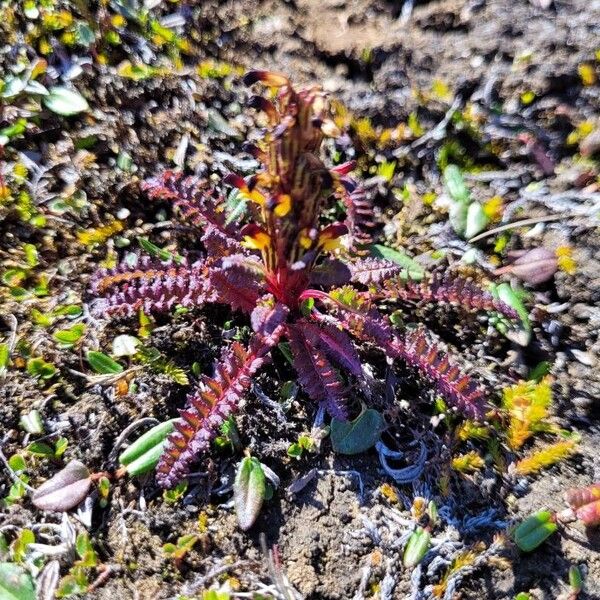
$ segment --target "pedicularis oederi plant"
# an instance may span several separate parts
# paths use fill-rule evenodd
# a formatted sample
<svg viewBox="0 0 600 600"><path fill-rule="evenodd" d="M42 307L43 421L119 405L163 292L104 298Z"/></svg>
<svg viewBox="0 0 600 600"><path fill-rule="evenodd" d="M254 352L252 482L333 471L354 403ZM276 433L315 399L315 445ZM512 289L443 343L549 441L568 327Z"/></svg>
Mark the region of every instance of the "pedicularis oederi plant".
<svg viewBox="0 0 600 600"><path fill-rule="evenodd" d="M204 376L188 399L156 470L159 485L169 488L186 476L194 460L207 449L223 422L236 411L256 372L268 361L271 349L283 340L288 341L298 378L307 395L338 419L348 418L347 395L352 381L364 375L354 340L372 344L391 358L399 358L431 379L448 402L469 417L477 418L485 414L484 390L440 352L422 328L399 334L375 305L379 300L418 300L459 304L468 310L494 311L515 319L514 310L468 282L440 277L425 284L407 281L400 266L390 261L365 256L361 249L370 242L373 210L360 184L348 176L354 165L349 163L330 168L322 162L321 147L325 135L335 135L335 127L329 118L327 98L318 87L295 91L285 76L263 71L250 71L245 77L246 85L261 83L278 91L273 102L261 96L251 97L250 106L265 113L270 124L261 144L245 147L263 166L249 179L231 173L216 190L208 181L168 171L142 185L149 198L171 200L182 220L200 230L204 257L194 262L171 263L142 259L133 267L125 263L113 270L99 272L92 284L96 310L105 315L133 315L140 309L148 313L165 312L177 306L195 307L216 301L248 315L254 333L246 347L234 341L215 365L213 377ZM251 206L246 225L229 224L224 207L226 187L235 187ZM328 218L336 204L345 208L345 220L333 222Z"/></svg>

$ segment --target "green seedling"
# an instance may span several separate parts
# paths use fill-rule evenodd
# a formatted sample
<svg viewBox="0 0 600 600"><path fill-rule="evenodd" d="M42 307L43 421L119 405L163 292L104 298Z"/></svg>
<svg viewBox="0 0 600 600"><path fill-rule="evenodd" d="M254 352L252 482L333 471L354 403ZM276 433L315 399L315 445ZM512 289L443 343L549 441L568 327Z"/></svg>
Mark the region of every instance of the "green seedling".
<svg viewBox="0 0 600 600"><path fill-rule="evenodd" d="M130 476L138 476L146 473L154 469L162 453L165 441L168 435L174 430L177 419L171 419L152 428L130 445L119 457L119 463Z"/></svg>
<svg viewBox="0 0 600 600"><path fill-rule="evenodd" d="M245 457L239 464L234 484L234 504L240 528L245 531L251 528L258 516L265 498L266 488L266 478L262 467L258 459L251 457Z"/></svg>
<svg viewBox="0 0 600 600"><path fill-rule="evenodd" d="M167 543L163 545L163 552L175 561L176 565L180 565L186 555L194 546L200 537L195 534L188 534L178 538L176 543Z"/></svg>
<svg viewBox="0 0 600 600"><path fill-rule="evenodd" d="M120 374L123 370L123 366L118 363L104 353L96 351L89 351L86 355L89 364L94 371L99 374Z"/></svg>
<svg viewBox="0 0 600 600"><path fill-rule="evenodd" d="M531 552L539 546L558 529L555 519L554 513L547 511L540 511L526 519L519 525L514 530L512 534L513 539L520 549L525 552Z"/></svg>
<svg viewBox="0 0 600 600"><path fill-rule="evenodd" d="M44 442L33 442L27 446L27 451L34 456L55 459L59 459L64 453L68 445L68 440L63 437L57 439L53 447Z"/></svg>
<svg viewBox="0 0 600 600"><path fill-rule="evenodd" d="M418 527L411 535L405 548L403 558L403 563L406 568L412 568L419 564L431 546L431 534L426 528Z"/></svg>

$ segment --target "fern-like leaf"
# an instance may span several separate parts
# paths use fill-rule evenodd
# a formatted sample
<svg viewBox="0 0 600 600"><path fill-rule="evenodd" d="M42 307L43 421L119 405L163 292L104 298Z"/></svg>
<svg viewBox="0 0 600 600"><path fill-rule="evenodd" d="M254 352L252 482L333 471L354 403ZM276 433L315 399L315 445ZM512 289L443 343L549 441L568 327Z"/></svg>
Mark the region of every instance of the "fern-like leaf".
<svg viewBox="0 0 600 600"><path fill-rule="evenodd" d="M212 299L213 294L209 288L204 264L201 260L190 265L167 263L144 257L135 265L124 262L113 269L102 269L97 272L91 282L91 293L99 298L91 304L93 314L104 316L108 315L133 316L141 309L146 313L157 313L166 312L178 304L189 308L199 306Z"/></svg>
<svg viewBox="0 0 600 600"><path fill-rule="evenodd" d="M324 404L330 415L343 420L347 419L347 410L345 404L346 391L336 372L324 352L307 337L303 327L298 325L288 325L287 333L293 358L293 364L298 374L298 380L311 399Z"/></svg>
<svg viewBox="0 0 600 600"><path fill-rule="evenodd" d="M352 247L356 249L367 245L372 242L372 237L371 233L374 226L373 215L373 207L363 187L350 177L344 176L340 178L341 185L338 194L346 209L346 224L348 229Z"/></svg>
<svg viewBox="0 0 600 600"><path fill-rule="evenodd" d="M318 346L327 356L330 360L344 368L357 377L362 377L362 368L360 359L351 339L343 330L331 324L326 323L321 326L303 321L301 323L304 334L314 346Z"/></svg>
<svg viewBox="0 0 600 600"><path fill-rule="evenodd" d="M343 319L350 332L360 339L373 343L391 358L399 358L431 379L436 385L441 394L466 417L477 419L483 417L485 392L472 378L462 373L458 367L451 364L447 354L437 348L435 344L427 338L422 329L406 332L403 338L398 337L382 315L375 308L365 312L344 312Z"/></svg>
<svg viewBox="0 0 600 600"><path fill-rule="evenodd" d="M491 293L482 289L470 280L447 274L445 275L434 275L431 281L406 281L396 277L390 280L385 281L383 291L387 298L429 303L447 303L461 308L466 311L493 311L499 313L512 320L518 320L518 315L514 309L503 302L493 297Z"/></svg>
<svg viewBox="0 0 600 600"><path fill-rule="evenodd" d="M377 284L401 274L402 267L388 260L369 257L354 262L349 265L352 281L360 283L364 285Z"/></svg>
<svg viewBox="0 0 600 600"><path fill-rule="evenodd" d="M349 268L345 263L338 259L330 259L325 261L311 270L310 279L311 286L322 286L328 288L342 286L349 283L351 278L351 272Z"/></svg>
<svg viewBox="0 0 600 600"><path fill-rule="evenodd" d="M263 287L256 274L244 265L229 262L228 269L221 266L210 269L209 273L210 289L216 293L214 301L227 304L234 310L241 310L245 312L250 313L254 308L263 291Z"/></svg>
<svg viewBox="0 0 600 600"><path fill-rule="evenodd" d="M273 308L262 313L262 320L255 316L255 321L260 322L247 350L237 342L233 343L215 366L215 373L213 377L203 376L195 392L188 397L186 408L180 411L181 419L176 422L176 431L169 436L157 468L157 482L163 487L170 488L186 476L194 460L202 453L208 450L212 439L217 435L221 426L232 413L236 412L245 391L249 388L254 374L266 361L269 350L277 344L284 330L284 323L290 311L278 303Z"/></svg>
<svg viewBox="0 0 600 600"><path fill-rule="evenodd" d="M225 234L232 236L235 230L233 224L226 225L226 213L224 212L225 198L213 188L209 181L192 176L184 176L181 172L166 171L160 175L143 182L141 187L148 195L152 199L171 200L186 222L198 228L205 228L208 223Z"/></svg>

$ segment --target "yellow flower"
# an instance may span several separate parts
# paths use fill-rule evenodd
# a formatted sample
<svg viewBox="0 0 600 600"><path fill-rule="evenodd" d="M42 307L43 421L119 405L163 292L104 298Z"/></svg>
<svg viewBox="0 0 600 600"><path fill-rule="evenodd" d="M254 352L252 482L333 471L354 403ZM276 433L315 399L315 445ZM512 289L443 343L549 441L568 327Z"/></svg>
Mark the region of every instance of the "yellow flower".
<svg viewBox="0 0 600 600"><path fill-rule="evenodd" d="M274 210L275 215L279 217L283 217L287 215L290 211L292 206L292 200L290 194L283 194L278 197L278 202Z"/></svg>
<svg viewBox="0 0 600 600"><path fill-rule="evenodd" d="M561 246L556 249L555 254L558 260L558 265L560 269L570 275L573 275L576 271L576 263L572 256L572 248L565 246Z"/></svg>

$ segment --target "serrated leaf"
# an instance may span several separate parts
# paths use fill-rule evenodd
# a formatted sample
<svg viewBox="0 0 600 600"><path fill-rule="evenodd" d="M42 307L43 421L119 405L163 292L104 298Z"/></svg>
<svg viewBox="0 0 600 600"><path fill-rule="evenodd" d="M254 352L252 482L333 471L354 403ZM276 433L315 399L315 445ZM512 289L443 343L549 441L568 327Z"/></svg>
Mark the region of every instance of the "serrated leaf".
<svg viewBox="0 0 600 600"><path fill-rule="evenodd" d="M104 353L96 351L89 351L86 355L89 364L96 373L103 374L117 374L123 372L123 367L118 363Z"/></svg>
<svg viewBox="0 0 600 600"><path fill-rule="evenodd" d="M88 110L89 106L85 98L77 91L61 86L50 88L48 95L44 96L42 100L43 104L51 111L62 116L72 116Z"/></svg>
<svg viewBox="0 0 600 600"><path fill-rule="evenodd" d="M335 452L348 455L357 454L366 451L377 443L385 426L383 416L377 411L373 409L366 409L353 421L343 421L333 418L331 424L331 436L332 446Z"/></svg>
<svg viewBox="0 0 600 600"><path fill-rule="evenodd" d="M91 481L90 474L86 466L81 462L74 460L67 464L64 468L43 484L35 491L32 497L32 501L35 506L42 510L64 512L76 506L86 497L91 485Z"/></svg>
<svg viewBox="0 0 600 600"><path fill-rule="evenodd" d="M386 259L406 269L406 272L401 275L407 277L412 280L421 280L425 273L424 268L417 262L402 251L378 244L375 244L369 247L370 253L373 257Z"/></svg>
<svg viewBox="0 0 600 600"><path fill-rule="evenodd" d="M245 457L239 464L234 485L234 503L239 525L241 529L245 531L250 529L256 520L260 512L265 496L266 488L264 472L260 463L255 457Z"/></svg>
<svg viewBox="0 0 600 600"><path fill-rule="evenodd" d="M0 598L3 600L36 600L36 591L33 579L29 573L22 567L13 563L0 563Z"/></svg>

